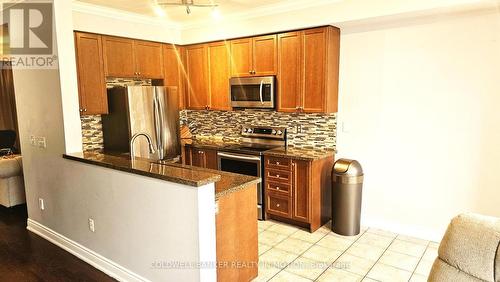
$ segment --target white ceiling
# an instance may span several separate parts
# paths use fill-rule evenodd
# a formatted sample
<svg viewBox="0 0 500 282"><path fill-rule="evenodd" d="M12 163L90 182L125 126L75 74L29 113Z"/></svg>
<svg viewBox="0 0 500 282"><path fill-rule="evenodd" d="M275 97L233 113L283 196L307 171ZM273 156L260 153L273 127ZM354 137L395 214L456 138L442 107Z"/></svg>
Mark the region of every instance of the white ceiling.
<svg viewBox="0 0 500 282"><path fill-rule="evenodd" d="M227 17L236 14L250 12L255 9L268 7L272 7L276 5L285 4L289 5L294 2L301 2L303 1L291 0L194 0L195 3L205 3L214 2L219 4L218 9L222 17ZM134 13L135 13L147 16L158 17L158 16L154 11L156 0L78 0L81 2ZM163 6L164 11L167 19L176 22L181 23L196 22L210 19L212 16L212 8L207 8L191 7L191 14L187 15L185 7Z"/></svg>

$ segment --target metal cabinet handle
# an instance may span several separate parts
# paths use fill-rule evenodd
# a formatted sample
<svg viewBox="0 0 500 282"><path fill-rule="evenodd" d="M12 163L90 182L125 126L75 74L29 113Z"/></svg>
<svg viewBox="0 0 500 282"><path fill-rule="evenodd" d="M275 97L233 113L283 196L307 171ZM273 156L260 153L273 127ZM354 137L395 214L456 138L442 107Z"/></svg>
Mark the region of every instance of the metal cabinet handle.
<svg viewBox="0 0 500 282"><path fill-rule="evenodd" d="M262 105L263 103L263 85L264 81L262 80L261 79L260 86L259 94L260 96L260 101Z"/></svg>
<svg viewBox="0 0 500 282"><path fill-rule="evenodd" d="M276 162L276 165L280 165L280 162Z"/></svg>
<svg viewBox="0 0 500 282"><path fill-rule="evenodd" d="M85 112L87 112L87 109L85 108L82 110Z"/></svg>
<svg viewBox="0 0 500 282"><path fill-rule="evenodd" d="M278 175L276 175L277 178L281 178L280 177L279 173Z"/></svg>
<svg viewBox="0 0 500 282"><path fill-rule="evenodd" d="M280 188L278 187L276 187L276 190L280 190Z"/></svg>
<svg viewBox="0 0 500 282"><path fill-rule="evenodd" d="M204 154L204 152L202 151L198 151L199 154Z"/></svg>
<svg viewBox="0 0 500 282"><path fill-rule="evenodd" d="M280 204L276 204L276 207L280 207Z"/></svg>

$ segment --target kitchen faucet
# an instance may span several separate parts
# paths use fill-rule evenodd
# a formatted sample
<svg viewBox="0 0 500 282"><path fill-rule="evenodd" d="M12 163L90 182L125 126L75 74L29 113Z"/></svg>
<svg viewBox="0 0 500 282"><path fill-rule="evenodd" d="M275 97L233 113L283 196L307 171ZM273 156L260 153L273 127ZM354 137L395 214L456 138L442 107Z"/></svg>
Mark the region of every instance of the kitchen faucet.
<svg viewBox="0 0 500 282"><path fill-rule="evenodd" d="M150 154L156 153L152 143L152 139L150 135L146 133L138 133L133 135L130 141L130 151L131 159L134 159L135 155L134 148L134 143L136 139L140 136L144 136L147 140L149 144L149 150Z"/></svg>

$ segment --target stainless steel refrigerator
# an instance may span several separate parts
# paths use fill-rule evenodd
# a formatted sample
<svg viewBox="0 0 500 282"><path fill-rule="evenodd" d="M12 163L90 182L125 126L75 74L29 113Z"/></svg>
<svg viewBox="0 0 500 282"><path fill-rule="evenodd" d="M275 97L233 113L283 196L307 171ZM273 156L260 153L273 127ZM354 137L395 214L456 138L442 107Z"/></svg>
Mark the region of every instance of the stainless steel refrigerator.
<svg viewBox="0 0 500 282"><path fill-rule="evenodd" d="M109 114L102 116L104 144L104 150L107 152L120 153L130 153L130 140L135 134L144 133L152 137L152 141L155 152L151 154L149 148L149 143L143 135L135 139L134 146L135 156L159 160L171 160L180 157L181 151L179 132L179 114L177 88L173 87L145 86L129 86L127 87L115 87L108 89L108 98Z"/></svg>

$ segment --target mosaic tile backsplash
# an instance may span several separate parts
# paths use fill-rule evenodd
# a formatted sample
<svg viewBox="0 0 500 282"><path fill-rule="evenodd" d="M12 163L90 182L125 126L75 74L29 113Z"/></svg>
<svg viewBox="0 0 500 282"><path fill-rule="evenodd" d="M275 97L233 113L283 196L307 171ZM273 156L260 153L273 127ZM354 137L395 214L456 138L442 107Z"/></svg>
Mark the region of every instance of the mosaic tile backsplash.
<svg viewBox="0 0 500 282"><path fill-rule="evenodd" d="M240 137L241 126L245 124L271 126L288 127L288 145L293 147L309 149L336 149L336 129L337 125L336 114L314 114L292 113L284 113L268 110L263 110L245 109L247 110L223 111L205 111L183 110L180 112L181 124L188 125L193 135L201 137L224 137L229 139L238 140ZM83 151L96 150L103 150L103 144L102 121L100 115L92 116L81 116L81 120L83 137ZM148 86L152 85L152 81L148 79L143 80L116 78L107 78L107 88L115 86L142 85Z"/></svg>
<svg viewBox="0 0 500 282"><path fill-rule="evenodd" d="M211 136L239 139L242 125L246 124L257 125L288 127L288 145L294 147L309 149L336 149L336 126L337 128L336 114L314 114L292 113L284 113L266 110L247 110L225 111L203 111L185 110L181 111L181 124L187 125L194 136L206 137Z"/></svg>
<svg viewBox="0 0 500 282"><path fill-rule="evenodd" d="M102 124L102 120L100 115L87 115L79 117L81 120L82 134L83 151L103 150L103 139Z"/></svg>

